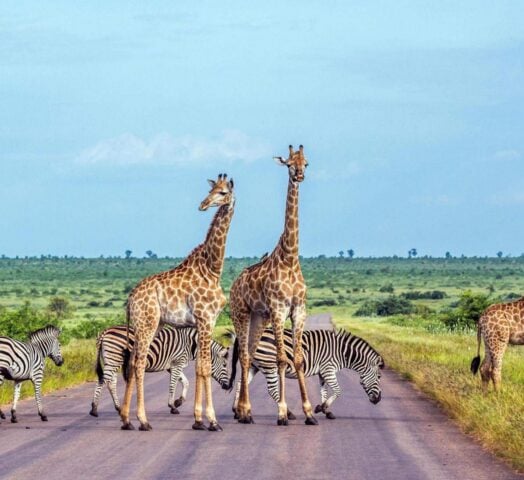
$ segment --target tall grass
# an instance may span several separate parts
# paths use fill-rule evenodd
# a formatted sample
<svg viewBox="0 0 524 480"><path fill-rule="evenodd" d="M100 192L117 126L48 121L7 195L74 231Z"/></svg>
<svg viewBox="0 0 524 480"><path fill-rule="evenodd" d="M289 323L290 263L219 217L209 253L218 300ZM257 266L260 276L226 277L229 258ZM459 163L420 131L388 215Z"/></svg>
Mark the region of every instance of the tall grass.
<svg viewBox="0 0 524 480"><path fill-rule="evenodd" d="M438 401L443 408L460 426L466 432L471 434L487 448L508 461L519 470L524 471L524 455L523 451L524 431L524 348L510 347L505 354L502 374L503 390L497 394L490 389L490 394L484 395L481 390L479 376L473 376L469 369L471 359L476 355L477 347L476 335L443 333L431 334L424 328L419 326L404 327L390 324L384 320L357 319L344 315L339 315L335 320L336 325L347 329L371 342L384 357L387 365L413 382L423 391Z"/></svg>

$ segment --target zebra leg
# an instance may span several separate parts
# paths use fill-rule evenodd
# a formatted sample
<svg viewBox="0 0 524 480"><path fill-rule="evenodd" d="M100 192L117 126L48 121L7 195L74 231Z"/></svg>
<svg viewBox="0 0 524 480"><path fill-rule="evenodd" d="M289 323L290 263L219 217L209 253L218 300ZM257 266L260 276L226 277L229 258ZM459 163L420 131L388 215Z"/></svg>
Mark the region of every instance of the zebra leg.
<svg viewBox="0 0 524 480"><path fill-rule="evenodd" d="M113 401L115 410L120 414L121 407L118 396L117 389L117 374L116 369L109 372L108 378L105 379L107 386Z"/></svg>
<svg viewBox="0 0 524 480"><path fill-rule="evenodd" d="M18 421L16 414L17 405L20 395L21 387L22 383L20 382L15 382L14 387L14 396L13 403L11 411L11 423L17 423Z"/></svg>
<svg viewBox="0 0 524 480"><path fill-rule="evenodd" d="M3 413L1 409L0 410L0 419L5 419L6 417L4 413ZM3 379L4 378L0 377L0 387L3 383Z"/></svg>
<svg viewBox="0 0 524 480"><path fill-rule="evenodd" d="M41 385L42 379L40 375L39 377L33 380L33 382L35 393L35 397L37 405L38 413L42 421L48 421L48 419L43 410L42 400L41 393Z"/></svg>
<svg viewBox="0 0 524 480"><path fill-rule="evenodd" d="M99 400L103 385L103 381L101 382L97 382L95 388L92 402L91 407L89 414L94 417L98 417L98 411L97 411Z"/></svg>
<svg viewBox="0 0 524 480"><path fill-rule="evenodd" d="M324 379L320 373L318 377L320 385L320 394L321 400L320 404L316 405L314 412L319 413L323 412L322 405L327 400L328 396L327 393L328 395L326 384Z"/></svg>
<svg viewBox="0 0 524 480"><path fill-rule="evenodd" d="M305 381L304 368L304 360L302 342L302 338L306 317L306 312L305 305L299 305L294 308L291 316L293 327L293 342L294 364L300 389L303 411L306 416L305 424L310 425L317 425L318 423L313 414L313 410L309 400Z"/></svg>
<svg viewBox="0 0 524 480"><path fill-rule="evenodd" d="M169 390L168 407L170 407L170 414L178 414L180 413L176 407L181 405L182 401L179 402L177 406L175 396L176 387L179 379L183 375L181 371L183 366L179 365L173 365L172 363L170 370L170 383Z"/></svg>
<svg viewBox="0 0 524 480"><path fill-rule="evenodd" d="M279 399L279 385L278 368L266 370L262 369L262 373L264 374L266 381L269 394L273 399L278 405ZM287 416L288 420L296 420L296 416L287 408Z"/></svg>
<svg viewBox="0 0 524 480"><path fill-rule="evenodd" d="M327 400L323 401L322 406L322 410L328 419L334 419L336 418L330 410L330 408L334 401L340 396L341 392L341 388L338 382L335 371L330 369L329 371L323 372L323 376L327 384L333 393Z"/></svg>

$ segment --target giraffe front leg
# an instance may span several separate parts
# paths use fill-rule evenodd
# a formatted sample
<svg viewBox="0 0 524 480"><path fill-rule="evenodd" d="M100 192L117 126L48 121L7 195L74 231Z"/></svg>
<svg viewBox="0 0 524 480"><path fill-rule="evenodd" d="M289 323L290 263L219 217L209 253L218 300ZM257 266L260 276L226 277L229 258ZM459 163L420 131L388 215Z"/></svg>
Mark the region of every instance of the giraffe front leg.
<svg viewBox="0 0 524 480"><path fill-rule="evenodd" d="M148 422L145 409L144 390L144 380L147 363L147 355L150 345L155 333L155 329L140 333L140 335L136 334L135 341L136 354L135 365L135 372L137 392L137 418L140 423L139 431L148 431L152 430L152 426Z"/></svg>
<svg viewBox="0 0 524 480"><path fill-rule="evenodd" d="M14 394L13 403L11 411L11 423L17 423L18 421L16 414L17 404L20 396L21 386L21 382L15 382L14 389ZM36 394L36 386L35 388L35 396ZM39 414L40 412L40 406L39 408Z"/></svg>
<svg viewBox="0 0 524 480"><path fill-rule="evenodd" d="M133 350L130 357L128 370L129 372L129 376L125 391L124 398L120 411L121 420L123 424L121 427L122 430L134 430L134 427L130 421L129 416L131 399L136 380L135 379L135 351Z"/></svg>
<svg viewBox="0 0 524 480"><path fill-rule="evenodd" d="M285 374L287 367L287 357L284 346L284 323L288 315L289 309L286 309L285 306L280 305L272 308L271 317L271 321L275 338L277 367L279 384L278 407L278 414L277 425L282 426L288 426L288 411L285 392Z"/></svg>
<svg viewBox="0 0 524 480"><path fill-rule="evenodd" d="M318 423L313 414L313 410L309 400L306 385L304 371L304 363L302 342L302 338L306 317L305 305L298 305L292 310L293 340L294 363L300 390L303 410L306 417L305 423L308 425L317 425Z"/></svg>
<svg viewBox="0 0 524 480"><path fill-rule="evenodd" d="M241 374L239 394L236 406L235 418L238 418L239 423L248 424L254 423L251 412L251 406L249 396L249 377L250 363L249 348L250 316L249 312L245 310L240 310L237 308L232 308L232 317L238 342L239 357L241 368ZM235 307L234 303L232 306Z"/></svg>

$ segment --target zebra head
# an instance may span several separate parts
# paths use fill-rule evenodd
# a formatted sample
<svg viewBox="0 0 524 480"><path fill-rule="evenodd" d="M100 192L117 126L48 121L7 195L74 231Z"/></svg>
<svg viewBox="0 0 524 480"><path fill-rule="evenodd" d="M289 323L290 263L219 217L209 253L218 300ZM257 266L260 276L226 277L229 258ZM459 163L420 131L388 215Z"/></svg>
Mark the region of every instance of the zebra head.
<svg viewBox="0 0 524 480"><path fill-rule="evenodd" d="M62 331L57 327L52 325L49 325L30 334L30 342L36 345L38 345L43 355L50 357L57 366L61 366L64 362L61 352L61 348L58 337Z"/></svg>
<svg viewBox="0 0 524 480"><path fill-rule="evenodd" d="M381 390L380 385L381 371L384 367L384 362L380 355L375 352L374 356L370 357L364 368L360 373L360 382L371 403L376 404L381 401Z"/></svg>
<svg viewBox="0 0 524 480"><path fill-rule="evenodd" d="M217 342L213 340L211 347L211 359L212 377L221 385L222 389L229 389L228 359L229 350L221 345Z"/></svg>

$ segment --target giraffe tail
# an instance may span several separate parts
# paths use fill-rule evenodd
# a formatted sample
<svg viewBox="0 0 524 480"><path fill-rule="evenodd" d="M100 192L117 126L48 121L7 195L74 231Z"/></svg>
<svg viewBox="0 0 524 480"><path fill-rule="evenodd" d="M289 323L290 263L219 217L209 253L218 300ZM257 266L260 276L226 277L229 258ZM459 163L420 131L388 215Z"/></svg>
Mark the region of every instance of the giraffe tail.
<svg viewBox="0 0 524 480"><path fill-rule="evenodd" d="M481 360L480 354L481 338L481 324L480 319L477 325L477 356L473 358L471 364L470 368L473 375L474 375L478 372Z"/></svg>
<svg viewBox="0 0 524 480"><path fill-rule="evenodd" d="M233 350L231 369L231 372L229 380L228 389L230 393L232 391L235 381L237 367L237 363L239 358L239 343L238 336L235 340Z"/></svg>

